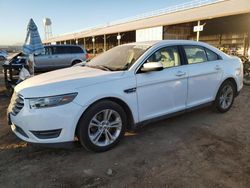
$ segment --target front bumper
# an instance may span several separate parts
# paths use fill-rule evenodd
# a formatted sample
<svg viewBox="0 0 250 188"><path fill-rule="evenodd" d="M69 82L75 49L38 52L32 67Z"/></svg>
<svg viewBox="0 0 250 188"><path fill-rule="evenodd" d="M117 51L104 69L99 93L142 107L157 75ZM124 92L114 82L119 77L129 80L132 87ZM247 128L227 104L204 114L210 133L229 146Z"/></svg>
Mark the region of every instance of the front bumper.
<svg viewBox="0 0 250 188"><path fill-rule="evenodd" d="M28 104L28 100L25 98L23 108L15 116L11 111L11 106L8 111L9 122L11 126L12 131L21 139L28 142L44 144L53 143L69 142L74 141L75 137L75 130L79 119L86 108L83 107L73 102L63 105L54 107L38 109L30 109Z"/></svg>

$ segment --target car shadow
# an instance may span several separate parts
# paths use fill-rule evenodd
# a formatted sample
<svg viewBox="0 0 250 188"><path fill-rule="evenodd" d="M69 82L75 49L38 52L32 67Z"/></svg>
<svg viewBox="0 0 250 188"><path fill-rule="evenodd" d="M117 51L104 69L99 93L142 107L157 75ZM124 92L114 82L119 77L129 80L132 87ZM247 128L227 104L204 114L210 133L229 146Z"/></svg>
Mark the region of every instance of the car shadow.
<svg viewBox="0 0 250 188"><path fill-rule="evenodd" d="M16 152L33 153L33 158L35 154L36 155L58 155L67 154L75 152L82 152L82 154L86 153L93 153L87 151L82 147L78 141L70 143L62 144L39 144L27 143L23 141L18 138L12 133L10 127L8 131L5 135L0 137L0 152ZM122 145L125 147L130 141L135 139L139 139L150 134L154 134L154 132L158 132L162 129L166 129L170 131L175 128L178 129L186 128L187 126L192 129L192 125L180 124L180 122L185 122L189 120L198 116L204 116L214 114L208 106L207 108L196 110L176 116L163 120L148 124L142 127L138 127L137 129L128 131L125 134L124 138L119 146Z"/></svg>

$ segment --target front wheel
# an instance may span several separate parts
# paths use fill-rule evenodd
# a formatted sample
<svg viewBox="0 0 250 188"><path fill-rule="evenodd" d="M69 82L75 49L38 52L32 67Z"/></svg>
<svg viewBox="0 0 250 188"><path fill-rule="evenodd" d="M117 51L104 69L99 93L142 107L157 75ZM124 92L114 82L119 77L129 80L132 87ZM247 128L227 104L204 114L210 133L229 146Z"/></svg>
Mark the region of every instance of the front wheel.
<svg viewBox="0 0 250 188"><path fill-rule="evenodd" d="M77 135L80 142L82 146L89 150L97 152L103 152L108 150L114 147L121 139L124 135L127 122L127 118L125 112L121 106L114 102L110 101L102 101L95 104L88 109L83 115L80 120L78 124L77 131Z"/></svg>
<svg viewBox="0 0 250 188"><path fill-rule="evenodd" d="M223 113L228 111L231 107L234 101L235 96L236 92L236 90L235 86L230 80L226 81L221 85L216 97L215 103L215 107L218 111Z"/></svg>

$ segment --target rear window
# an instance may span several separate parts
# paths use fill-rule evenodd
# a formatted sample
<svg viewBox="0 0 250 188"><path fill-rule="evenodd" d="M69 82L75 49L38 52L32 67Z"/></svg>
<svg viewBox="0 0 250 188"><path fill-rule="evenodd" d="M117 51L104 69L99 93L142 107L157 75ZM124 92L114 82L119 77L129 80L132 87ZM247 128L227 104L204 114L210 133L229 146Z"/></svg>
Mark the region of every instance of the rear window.
<svg viewBox="0 0 250 188"><path fill-rule="evenodd" d="M205 49L207 55L208 61L215 61L221 59L216 53L206 48Z"/></svg>

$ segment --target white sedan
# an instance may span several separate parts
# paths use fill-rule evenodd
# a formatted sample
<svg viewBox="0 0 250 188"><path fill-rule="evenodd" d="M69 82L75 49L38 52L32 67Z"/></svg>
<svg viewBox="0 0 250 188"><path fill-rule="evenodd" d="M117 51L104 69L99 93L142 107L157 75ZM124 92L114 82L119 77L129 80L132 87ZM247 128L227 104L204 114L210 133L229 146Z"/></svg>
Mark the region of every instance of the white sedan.
<svg viewBox="0 0 250 188"><path fill-rule="evenodd" d="M220 112L227 112L233 104L234 99L242 89L243 69L240 59L232 57L205 43L181 40L166 40L150 42L125 44L114 48L93 59L84 66L78 66L42 74L28 79L16 86L8 111L9 122L14 133L23 140L34 143L63 143L78 140L86 149L98 152L107 150L115 146L122 138L126 129L132 129L147 123L211 104Z"/></svg>

